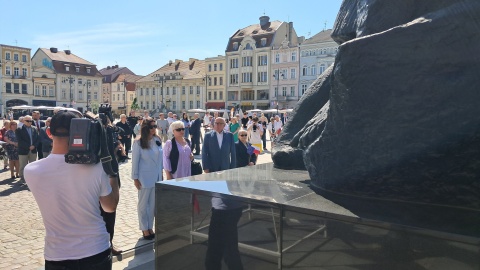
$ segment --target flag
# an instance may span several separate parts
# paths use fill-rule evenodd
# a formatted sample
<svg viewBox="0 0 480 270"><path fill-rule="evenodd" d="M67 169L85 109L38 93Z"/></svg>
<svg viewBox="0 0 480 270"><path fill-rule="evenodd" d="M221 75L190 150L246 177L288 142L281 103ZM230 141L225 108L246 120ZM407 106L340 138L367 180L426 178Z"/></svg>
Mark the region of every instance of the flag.
<svg viewBox="0 0 480 270"><path fill-rule="evenodd" d="M247 148L247 152L250 156L251 155L254 153L255 148L251 145L250 144Z"/></svg>
<svg viewBox="0 0 480 270"><path fill-rule="evenodd" d="M255 149L254 150L253 153L258 155L259 153L260 155L260 148L254 145L251 146Z"/></svg>
<svg viewBox="0 0 480 270"><path fill-rule="evenodd" d="M200 206L197 198L195 194L192 195L192 200L193 208L195 213L198 214L200 213Z"/></svg>

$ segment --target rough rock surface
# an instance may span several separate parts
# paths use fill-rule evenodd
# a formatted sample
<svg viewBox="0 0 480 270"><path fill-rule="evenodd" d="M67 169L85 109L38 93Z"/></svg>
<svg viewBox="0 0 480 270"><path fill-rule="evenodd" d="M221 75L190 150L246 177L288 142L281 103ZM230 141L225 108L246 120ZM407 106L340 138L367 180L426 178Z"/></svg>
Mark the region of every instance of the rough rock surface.
<svg viewBox="0 0 480 270"><path fill-rule="evenodd" d="M272 154L276 167L290 169L293 162L296 168L300 167L297 157L301 154L314 186L325 191L378 199L434 204L473 210L480 216L480 70L480 0L426 0L422 1L406 0L400 1L378 0L344 0L331 37L341 44L332 71L318 79L294 110ZM328 92L329 103L317 97Z"/></svg>

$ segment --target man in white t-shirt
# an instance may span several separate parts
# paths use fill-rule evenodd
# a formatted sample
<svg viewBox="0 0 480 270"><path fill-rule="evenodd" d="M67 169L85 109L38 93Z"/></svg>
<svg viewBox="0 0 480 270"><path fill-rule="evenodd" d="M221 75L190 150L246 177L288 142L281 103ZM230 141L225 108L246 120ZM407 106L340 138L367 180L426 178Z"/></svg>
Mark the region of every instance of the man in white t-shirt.
<svg viewBox="0 0 480 270"><path fill-rule="evenodd" d="M279 116L277 114L275 117L274 126L275 134L277 137L280 133L282 129L283 123L282 125L282 121L281 121Z"/></svg>
<svg viewBox="0 0 480 270"><path fill-rule="evenodd" d="M78 118L73 112L61 111L52 117L50 128L53 139L53 147L51 153L48 157L29 164L25 168L24 173L25 179L40 209L46 231L44 256L45 260L45 269L105 269L111 269L112 265L110 245L110 238L100 212L99 201L105 212L115 212L119 198L119 189L116 177L108 176L104 171L101 163L93 165L71 164L66 163L64 155L68 152L70 123L72 118Z"/></svg>
<svg viewBox="0 0 480 270"><path fill-rule="evenodd" d="M176 120L173 118L173 114L172 112L168 112L168 116L167 118L168 124L169 126ZM173 136L173 132L169 127L167 134L168 132L167 136L168 134L168 139L171 139Z"/></svg>

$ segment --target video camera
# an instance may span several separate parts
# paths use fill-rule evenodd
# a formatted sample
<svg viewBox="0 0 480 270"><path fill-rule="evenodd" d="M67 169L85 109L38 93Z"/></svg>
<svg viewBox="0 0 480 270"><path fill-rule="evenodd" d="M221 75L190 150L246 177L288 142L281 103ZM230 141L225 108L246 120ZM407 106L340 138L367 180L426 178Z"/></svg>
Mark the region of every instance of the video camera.
<svg viewBox="0 0 480 270"><path fill-rule="evenodd" d="M109 124L108 121L113 122L113 118L110 105L106 103L100 105L98 117L88 112L84 115L88 118L73 118L70 125L69 150L65 157L65 161L70 164L96 164L101 161L105 172L110 175L116 175L112 168L112 157L108 148L109 140L107 135L106 126Z"/></svg>

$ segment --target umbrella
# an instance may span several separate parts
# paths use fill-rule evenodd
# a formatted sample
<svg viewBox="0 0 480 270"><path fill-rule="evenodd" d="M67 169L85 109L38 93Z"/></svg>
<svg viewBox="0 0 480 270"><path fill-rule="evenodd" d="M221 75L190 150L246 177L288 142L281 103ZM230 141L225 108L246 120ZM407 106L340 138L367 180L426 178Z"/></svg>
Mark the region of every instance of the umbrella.
<svg viewBox="0 0 480 270"><path fill-rule="evenodd" d="M278 110L279 113L288 113L293 111L293 109L281 109L283 110Z"/></svg>
<svg viewBox="0 0 480 270"><path fill-rule="evenodd" d="M253 109L251 110L247 110L248 113L260 113L263 111L259 109Z"/></svg>
<svg viewBox="0 0 480 270"><path fill-rule="evenodd" d="M266 110L261 111L264 113L277 113L277 109L268 109Z"/></svg>
<svg viewBox="0 0 480 270"><path fill-rule="evenodd" d="M29 109L34 109L34 108L33 106L25 105L21 105L19 106L15 106L11 108L14 109L26 109L24 110Z"/></svg>
<svg viewBox="0 0 480 270"><path fill-rule="evenodd" d="M223 118L227 119L227 121L230 117L229 114L229 110L227 109L226 108L223 112Z"/></svg>
<svg viewBox="0 0 480 270"><path fill-rule="evenodd" d="M207 109L207 112L223 112L223 111L215 109Z"/></svg>
<svg viewBox="0 0 480 270"><path fill-rule="evenodd" d="M189 109L188 112L195 113L205 113L206 112L205 109Z"/></svg>

